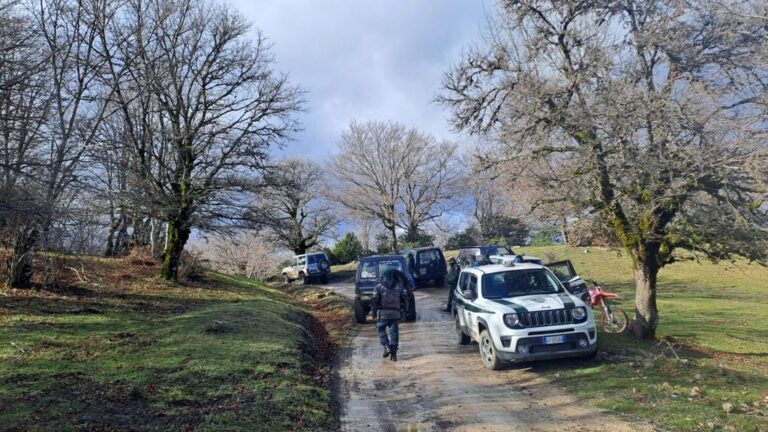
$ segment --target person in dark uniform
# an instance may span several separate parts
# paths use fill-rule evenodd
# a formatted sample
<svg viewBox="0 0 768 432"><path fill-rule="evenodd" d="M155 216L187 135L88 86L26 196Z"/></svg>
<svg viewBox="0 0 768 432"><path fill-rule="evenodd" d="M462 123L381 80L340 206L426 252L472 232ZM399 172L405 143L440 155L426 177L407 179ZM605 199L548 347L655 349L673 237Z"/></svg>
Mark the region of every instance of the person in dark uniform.
<svg viewBox="0 0 768 432"><path fill-rule="evenodd" d="M403 309L407 315L409 306L407 289L407 281L405 275L397 270L386 270L381 276L379 282L375 288L371 306L371 313L377 321L376 323L379 339L384 348L383 358L389 357L393 361L397 361L397 356L399 341L398 321L403 317ZM391 331L388 338L387 327Z"/></svg>
<svg viewBox="0 0 768 432"><path fill-rule="evenodd" d="M445 311L450 312L452 311L454 294L458 282L460 270L455 258L451 257L448 262L449 262L449 270L446 276L446 284L448 288L448 302Z"/></svg>

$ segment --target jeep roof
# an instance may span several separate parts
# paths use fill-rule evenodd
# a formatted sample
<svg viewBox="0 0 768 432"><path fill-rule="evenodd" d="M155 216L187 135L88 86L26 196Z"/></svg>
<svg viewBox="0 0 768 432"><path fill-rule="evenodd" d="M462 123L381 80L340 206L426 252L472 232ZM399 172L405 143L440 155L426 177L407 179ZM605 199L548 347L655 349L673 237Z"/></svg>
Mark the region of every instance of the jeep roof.
<svg viewBox="0 0 768 432"><path fill-rule="evenodd" d="M436 249L441 250L439 247L435 246L423 246L425 247L409 248L401 250L401 254L402 253L409 251L413 251L417 252L422 251Z"/></svg>
<svg viewBox="0 0 768 432"><path fill-rule="evenodd" d="M486 274L492 274L500 272L519 270L536 269L541 269L546 268L542 265L531 263L514 263L514 265L494 264L490 264L469 268L463 269L462 272L466 272L473 273L479 276Z"/></svg>
<svg viewBox="0 0 768 432"><path fill-rule="evenodd" d="M302 254L295 255L294 257L298 257L316 255L321 255L325 256L325 253L321 251L317 251L319 252L313 252Z"/></svg>
<svg viewBox="0 0 768 432"><path fill-rule="evenodd" d="M360 259L359 261L382 260L393 259L403 259L403 256L398 254L392 254L390 255L377 255L369 256L361 258Z"/></svg>

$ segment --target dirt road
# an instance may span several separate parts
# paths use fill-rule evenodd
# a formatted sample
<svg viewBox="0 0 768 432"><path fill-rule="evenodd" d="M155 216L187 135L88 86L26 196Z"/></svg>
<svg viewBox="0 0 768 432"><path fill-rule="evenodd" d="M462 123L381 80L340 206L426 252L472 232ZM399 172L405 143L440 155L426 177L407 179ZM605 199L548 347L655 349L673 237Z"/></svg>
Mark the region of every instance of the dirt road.
<svg viewBox="0 0 768 432"><path fill-rule="evenodd" d="M343 406L342 430L351 432L366 431L599 431L647 431L652 429L646 426L629 425L588 406L576 397L551 384L531 370L530 365L512 366L499 372L488 371L481 363L476 344L463 347L456 345L453 338L453 325L450 315L441 310L447 292L441 288L425 288L416 291L418 317L415 323L401 323L399 361L394 363L383 357L373 324L358 325L340 369L340 383ZM335 283L330 286L344 296L353 297L354 286L350 283Z"/></svg>

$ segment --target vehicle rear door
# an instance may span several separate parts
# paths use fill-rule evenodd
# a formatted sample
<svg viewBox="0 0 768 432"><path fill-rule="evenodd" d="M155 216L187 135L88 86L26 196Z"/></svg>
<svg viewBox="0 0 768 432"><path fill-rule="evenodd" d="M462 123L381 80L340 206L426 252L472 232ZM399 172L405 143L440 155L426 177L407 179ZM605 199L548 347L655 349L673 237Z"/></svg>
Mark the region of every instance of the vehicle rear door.
<svg viewBox="0 0 768 432"><path fill-rule="evenodd" d="M318 266L318 256L316 255L308 255L307 258L307 269L310 274L312 274L317 273L319 269Z"/></svg>
<svg viewBox="0 0 768 432"><path fill-rule="evenodd" d="M441 259L439 251L435 249L429 249L427 250L419 251L416 262L418 269L417 277L428 279L431 277L440 277L445 271L445 267Z"/></svg>

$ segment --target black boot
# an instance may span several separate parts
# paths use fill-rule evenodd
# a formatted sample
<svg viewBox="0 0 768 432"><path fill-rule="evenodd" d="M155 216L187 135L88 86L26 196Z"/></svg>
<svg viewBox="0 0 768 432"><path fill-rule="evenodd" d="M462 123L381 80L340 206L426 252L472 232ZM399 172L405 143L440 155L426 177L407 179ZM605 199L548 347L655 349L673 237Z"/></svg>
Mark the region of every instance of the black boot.
<svg viewBox="0 0 768 432"><path fill-rule="evenodd" d="M390 352L390 357L391 361L396 362L397 360L397 348L393 346L391 346L389 350Z"/></svg>
<svg viewBox="0 0 768 432"><path fill-rule="evenodd" d="M383 358L387 358L388 357L392 354L391 350L389 346L385 346L384 349Z"/></svg>

